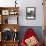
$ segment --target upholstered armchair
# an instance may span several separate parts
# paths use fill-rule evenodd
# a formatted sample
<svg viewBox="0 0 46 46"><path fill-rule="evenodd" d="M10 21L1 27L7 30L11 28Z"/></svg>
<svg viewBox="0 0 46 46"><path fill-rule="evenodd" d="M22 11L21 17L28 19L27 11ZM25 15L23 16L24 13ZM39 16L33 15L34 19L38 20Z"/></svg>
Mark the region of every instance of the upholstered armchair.
<svg viewBox="0 0 46 46"><path fill-rule="evenodd" d="M23 38L22 39L21 46L41 46L41 44L37 38L37 34L34 32L32 28L31 28L27 29L27 31L25 33Z"/></svg>

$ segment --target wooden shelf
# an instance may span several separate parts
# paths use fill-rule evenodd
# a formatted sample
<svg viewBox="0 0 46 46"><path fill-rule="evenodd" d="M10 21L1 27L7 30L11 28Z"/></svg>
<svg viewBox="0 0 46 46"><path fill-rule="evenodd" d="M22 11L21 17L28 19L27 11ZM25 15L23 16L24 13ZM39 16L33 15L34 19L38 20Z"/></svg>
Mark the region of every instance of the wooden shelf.
<svg viewBox="0 0 46 46"><path fill-rule="evenodd" d="M4 42L5 41L1 42L1 45L6 46L18 46L18 43L20 42L16 41L6 41Z"/></svg>
<svg viewBox="0 0 46 46"><path fill-rule="evenodd" d="M6 10L9 9L7 10L11 9L10 10L14 9L19 10L19 7L0 7L0 10Z"/></svg>
<svg viewBox="0 0 46 46"><path fill-rule="evenodd" d="M13 32L15 28L16 29L18 33L19 29L20 26L18 24L14 25L16 24L0 24L1 30L1 31L6 28L9 28L13 30Z"/></svg>
<svg viewBox="0 0 46 46"><path fill-rule="evenodd" d="M11 42L9 43L15 42L13 43L18 42L20 41L18 40L14 41L10 40L11 41L3 41L4 42L6 43ZM1 42L2 42L2 41L1 41Z"/></svg>
<svg viewBox="0 0 46 46"><path fill-rule="evenodd" d="M15 36L14 36L13 39L11 39L9 41L5 41L4 39L2 39L3 38L2 35L4 35L4 34L2 34L4 29L12 29L10 31L14 31L14 33L18 33L19 30L20 28L19 24L18 24L18 17L19 17L19 7L0 7L0 20L1 20L1 24L0 23L1 41L0 41L0 46L18 46L18 42L20 41L17 39L17 42L15 38L15 41L13 41L13 40ZM8 23L8 18L6 17L13 16L16 17L17 16L17 18L15 20L17 20L17 23L16 24L10 24ZM18 36L16 36L18 38ZM5 19L5 18L7 18ZM13 19L14 20L14 19ZM10 20L11 21L11 20ZM15 22L16 22L16 21ZM8 35L8 34L7 34ZM13 35L13 34L12 34ZM15 34L14 34L15 35ZM17 34L16 35L17 35ZM12 37L11 37L12 38Z"/></svg>

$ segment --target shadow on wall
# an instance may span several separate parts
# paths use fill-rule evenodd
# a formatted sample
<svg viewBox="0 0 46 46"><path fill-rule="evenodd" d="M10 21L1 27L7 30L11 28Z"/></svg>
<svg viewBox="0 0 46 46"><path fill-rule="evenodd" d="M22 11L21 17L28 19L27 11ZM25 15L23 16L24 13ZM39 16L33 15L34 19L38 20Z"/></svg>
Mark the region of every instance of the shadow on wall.
<svg viewBox="0 0 46 46"><path fill-rule="evenodd" d="M19 35L20 43L22 39L26 30L29 28L31 28L35 31L33 32L36 32L38 38L41 43L43 43L43 33L42 26L21 26L20 29Z"/></svg>

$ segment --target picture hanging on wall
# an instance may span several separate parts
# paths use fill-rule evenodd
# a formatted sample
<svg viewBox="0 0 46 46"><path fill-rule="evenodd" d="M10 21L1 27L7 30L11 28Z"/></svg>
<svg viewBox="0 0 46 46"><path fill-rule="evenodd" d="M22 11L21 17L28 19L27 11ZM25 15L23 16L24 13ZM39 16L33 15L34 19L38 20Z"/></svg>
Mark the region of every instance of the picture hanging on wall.
<svg viewBox="0 0 46 46"><path fill-rule="evenodd" d="M36 16L36 8L34 7L26 7L26 19L29 20L35 20Z"/></svg>

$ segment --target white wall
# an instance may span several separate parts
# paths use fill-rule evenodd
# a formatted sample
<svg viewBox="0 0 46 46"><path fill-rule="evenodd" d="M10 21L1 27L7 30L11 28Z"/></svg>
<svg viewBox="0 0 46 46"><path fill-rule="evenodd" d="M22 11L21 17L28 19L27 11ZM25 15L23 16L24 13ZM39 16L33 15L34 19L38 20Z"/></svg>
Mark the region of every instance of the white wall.
<svg viewBox="0 0 46 46"><path fill-rule="evenodd" d="M17 0L18 2L19 8L20 6L19 12L19 16L20 14L19 19L19 24L22 26L43 26L43 11L42 0ZM26 20L26 7L36 7L36 20ZM3 6L1 7L6 6L14 6L15 5L14 1L16 0L0 0L0 6Z"/></svg>
<svg viewBox="0 0 46 46"><path fill-rule="evenodd" d="M42 26L43 25L43 6L42 6L42 0L24 0L25 1L21 0L21 4L20 4L21 6L20 6L21 8L20 8L20 17L19 19L21 24L20 25L25 26L26 25L26 26ZM36 7L36 20L26 20L26 7ZM22 1L23 1L23 2ZM21 19L20 19L21 18Z"/></svg>

